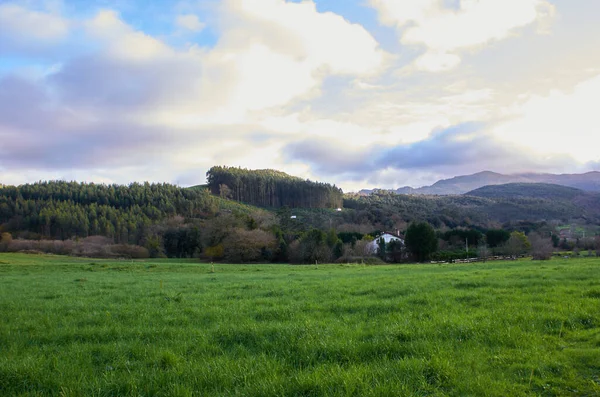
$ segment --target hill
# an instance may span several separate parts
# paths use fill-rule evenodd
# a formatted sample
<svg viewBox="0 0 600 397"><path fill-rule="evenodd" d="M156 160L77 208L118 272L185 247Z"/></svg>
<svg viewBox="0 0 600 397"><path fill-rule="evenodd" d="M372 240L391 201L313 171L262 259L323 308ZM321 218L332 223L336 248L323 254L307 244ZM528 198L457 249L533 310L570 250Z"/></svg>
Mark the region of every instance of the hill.
<svg viewBox="0 0 600 397"><path fill-rule="evenodd" d="M5 186L0 189L0 232L9 232L35 239L67 239L73 237L86 237L90 235L102 235L113 239L119 243L141 244L148 236L152 226L171 218L180 217L191 219L209 218L221 210L245 214L258 209L210 195L208 189L186 189L167 184L133 183L129 185L111 185L57 181L51 181L17 186Z"/></svg>
<svg viewBox="0 0 600 397"><path fill-rule="evenodd" d="M600 194L587 192L562 186L537 184L531 185L510 184L498 186L489 186L465 195L405 195L382 191L376 191L368 195L348 194L344 201L345 215L355 220L368 219L371 223L380 225L384 228L392 228L395 224L416 221L426 221L437 227L471 227L484 228L504 226L508 228L512 225L524 222L544 222L555 221L568 223L574 220L581 223L597 223L600 219ZM350 215L349 210L355 211Z"/></svg>
<svg viewBox="0 0 600 397"><path fill-rule="evenodd" d="M558 200L564 199L569 200L587 194L583 190L559 185L540 183L512 183L500 185L489 185L470 191L465 195L490 198L523 198L525 197Z"/></svg>
<svg viewBox="0 0 600 397"><path fill-rule="evenodd" d="M485 171L469 175L459 176L448 179L441 180L430 186L426 186L418 188L404 187L395 190L395 193L404 194L441 195L463 194L481 187L491 185L497 185L513 183L539 183L552 184L576 188L586 191L600 192L600 172L595 171L582 174L547 174L525 173L520 174L506 175L489 171ZM361 190L361 194L370 194L374 190Z"/></svg>
<svg viewBox="0 0 600 397"><path fill-rule="evenodd" d="M249 204L263 207L278 208L286 206L293 208L339 208L342 204L343 194L342 190L331 184L310 181L289 175L280 171L268 169L262 170L251 170L233 167L212 167L207 173L208 187L213 194Z"/></svg>
<svg viewBox="0 0 600 397"><path fill-rule="evenodd" d="M212 170L209 186L185 188L164 184L103 185L56 181L0 188L0 233L9 232L16 238L61 240L98 235L105 236L119 244L133 244L151 247L153 241L163 242L166 255L178 255L182 250L170 249L169 240L187 241L186 232L197 230L206 248L218 248L230 234L248 240L244 233L254 233L257 241L266 236L280 246L290 246L313 227L323 231L335 228L339 232L368 234L381 230L404 230L412 221L427 221L440 231L459 227L485 229L502 227L508 230L535 230L552 224L600 224L600 194L557 185L543 184L509 184L489 186L469 191L467 195L404 195L386 191L377 191L369 195L344 194L333 185L308 181L271 170L250 171L238 169L217 168ZM283 252L284 248L277 248L271 253ZM265 248L265 258L271 252ZM217 195L210 192L217 188Z"/></svg>

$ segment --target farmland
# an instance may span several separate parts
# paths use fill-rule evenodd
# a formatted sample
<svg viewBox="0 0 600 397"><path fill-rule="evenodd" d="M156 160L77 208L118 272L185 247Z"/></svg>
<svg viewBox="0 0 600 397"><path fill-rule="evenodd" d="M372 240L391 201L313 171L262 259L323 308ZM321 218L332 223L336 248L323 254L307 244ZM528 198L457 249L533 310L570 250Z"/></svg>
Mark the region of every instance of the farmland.
<svg viewBox="0 0 600 397"><path fill-rule="evenodd" d="M304 266L215 264L214 273L210 265L187 260L114 261L38 255L1 254L0 263L0 396L181 396L204 395L275 396L413 396L600 395L600 261L594 258L566 259L538 262L529 260L453 265L412 265L390 266L337 265Z"/></svg>

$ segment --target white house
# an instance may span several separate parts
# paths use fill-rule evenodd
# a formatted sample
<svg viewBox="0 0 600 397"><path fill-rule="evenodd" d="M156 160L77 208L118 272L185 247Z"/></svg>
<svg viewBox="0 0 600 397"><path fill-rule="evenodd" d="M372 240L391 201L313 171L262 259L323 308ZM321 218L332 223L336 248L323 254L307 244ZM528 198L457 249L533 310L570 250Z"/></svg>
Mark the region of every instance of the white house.
<svg viewBox="0 0 600 397"><path fill-rule="evenodd" d="M379 246L378 242L382 237L386 244L392 241L400 241L404 246L405 242L399 233L384 232L377 236L372 242L367 245L367 249L370 254L376 254L379 250Z"/></svg>

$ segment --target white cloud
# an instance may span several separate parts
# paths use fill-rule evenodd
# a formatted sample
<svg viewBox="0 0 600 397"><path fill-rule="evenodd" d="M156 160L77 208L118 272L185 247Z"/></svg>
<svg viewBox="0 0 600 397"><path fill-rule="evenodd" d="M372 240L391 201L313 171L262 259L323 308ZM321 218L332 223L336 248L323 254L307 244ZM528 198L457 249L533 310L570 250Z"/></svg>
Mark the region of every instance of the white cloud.
<svg viewBox="0 0 600 397"><path fill-rule="evenodd" d="M220 40L216 47L208 53L208 58L219 64L229 64L236 70L232 77L235 81L231 96L234 98L230 112L239 113L245 110L256 110L285 105L294 99L318 95L322 81L327 75L369 76L381 71L384 64L385 55L374 38L360 25L352 24L334 13L319 13L312 1L292 3L281 0L228 0L222 8L224 20Z"/></svg>
<svg viewBox="0 0 600 397"><path fill-rule="evenodd" d="M531 152L542 155L565 154L572 156L582 163L600 160L600 114L596 106L600 101L600 75L577 85L573 91L569 93L554 91L547 96L533 96L513 108L513 120L497 127L494 132L500 139L527 147Z"/></svg>
<svg viewBox="0 0 600 397"><path fill-rule="evenodd" d="M89 35L104 44L109 55L115 58L132 61L146 61L155 58L173 54L174 52L165 44L159 40L140 31L137 31L122 21L117 13L112 10L101 10L95 17L90 20L86 21L84 25Z"/></svg>
<svg viewBox="0 0 600 397"><path fill-rule="evenodd" d="M13 110L14 117L0 121L0 133L11 138L3 148L13 153L1 153L6 163L25 172L30 167L46 168L61 172L61 167L85 169L114 177L114 171L100 170L98 159L103 156L110 164L109 169L129 167L142 161L138 153L153 153L153 162L169 163L168 169L181 173L190 168L205 169L217 163L280 168L310 175L307 165L286 163L280 156L282 148L292 140L307 136L339 136L350 131L356 137L367 133L351 123L303 120L292 125L299 130L283 138L278 129L270 129L266 126L273 115L289 115L286 107L297 100L319 96L327 76L339 75L368 81L385 66L385 55L374 38L360 25L352 24L334 13L319 13L313 2L289 3L282 0L270 1L270 8L264 10L262 2L232 0L220 5L219 41L212 47L173 48L160 39L129 25L113 10L102 10L80 24L89 45L84 55L65 60L59 68L33 82L39 92L48 92L53 97L41 96L34 107L24 101ZM35 131L48 130L46 140L37 140ZM161 154L169 152L178 153L175 160ZM149 177L138 169L136 179ZM7 85L6 100L10 103L11 92Z"/></svg>
<svg viewBox="0 0 600 397"><path fill-rule="evenodd" d="M461 59L458 55L440 52L429 51L417 58L414 62L415 68L422 71L437 72L443 72L454 68L460 64Z"/></svg>
<svg viewBox="0 0 600 397"><path fill-rule="evenodd" d="M177 26L183 29L188 30L194 32L199 32L203 30L206 26L206 24L200 21L197 15L191 14L186 14L184 15L180 15L176 18L176 22Z"/></svg>
<svg viewBox="0 0 600 397"><path fill-rule="evenodd" d="M229 3L232 11L236 12L248 23L258 28L247 40L260 39L275 50L280 50L282 45L286 47L284 52L298 60L302 60L315 69L326 66L335 74L371 74L381 69L384 54L379 48L377 41L360 25L350 23L340 16L331 12L319 14L313 1L304 1L300 3L292 3L281 0L231 0ZM275 43L268 35L279 32L279 43ZM262 29L254 24L264 25Z"/></svg>
<svg viewBox="0 0 600 397"><path fill-rule="evenodd" d="M0 4L0 53L4 49L14 50L48 45L58 43L68 35L70 26L69 21L58 14L51 12L44 12L27 9L17 4L11 3Z"/></svg>
<svg viewBox="0 0 600 397"><path fill-rule="evenodd" d="M499 41L516 34L516 29L524 27L538 21L540 25L540 31L548 31L548 21L555 15L555 8L546 0L461 0L458 10L446 8L441 0L406 1L386 0L370 0L370 4L379 11L381 23L397 27L401 34L402 44L424 46L428 51L415 61L418 69L435 72L448 70L460 64L460 58L457 53L466 49L483 46L492 41Z"/></svg>

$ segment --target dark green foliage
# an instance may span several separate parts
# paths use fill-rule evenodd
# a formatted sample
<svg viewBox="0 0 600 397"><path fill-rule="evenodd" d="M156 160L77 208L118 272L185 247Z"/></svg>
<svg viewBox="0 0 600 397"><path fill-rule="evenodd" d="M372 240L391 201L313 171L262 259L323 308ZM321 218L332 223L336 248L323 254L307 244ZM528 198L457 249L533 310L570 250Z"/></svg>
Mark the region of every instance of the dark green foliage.
<svg viewBox="0 0 600 397"><path fill-rule="evenodd" d="M494 248L500 246L508 241L510 237L510 233L508 231L501 229L493 229L486 231L486 242L490 248Z"/></svg>
<svg viewBox="0 0 600 397"><path fill-rule="evenodd" d="M64 239L94 235L102 235L113 239L119 243L143 244L145 236L152 225L172 217L197 218L208 216L218 210L219 202L205 190L183 189L169 184L151 184L109 185L54 181L16 186L5 186L0 189L0 220L1 230L13 232L13 234L24 233L29 237L35 236L39 238Z"/></svg>
<svg viewBox="0 0 600 397"><path fill-rule="evenodd" d="M342 232L338 233L338 238L345 244L353 244L357 241L362 239L364 236L364 234L356 232Z"/></svg>
<svg viewBox="0 0 600 397"><path fill-rule="evenodd" d="M378 249L377 253L380 258L385 261L387 256L386 247L386 243L384 238L382 237L377 240L377 243Z"/></svg>
<svg viewBox="0 0 600 397"><path fill-rule="evenodd" d="M334 246L333 249L333 256L336 260L343 256L343 251L344 243L342 242L343 241L338 239L338 240Z"/></svg>
<svg viewBox="0 0 600 397"><path fill-rule="evenodd" d="M466 241L471 246L477 246L481 241L484 235L480 231L476 230L467 230L458 229L454 230L451 230L444 233L441 236L442 239L455 245L460 245L464 246Z"/></svg>
<svg viewBox="0 0 600 397"><path fill-rule="evenodd" d="M214 166L207 173L208 186L214 195L221 195L224 187L233 200L263 207L279 208L285 206L292 208L300 207L311 208L337 208L342 206L343 192L334 185L301 179L276 170L250 170L239 168Z"/></svg>
<svg viewBox="0 0 600 397"><path fill-rule="evenodd" d="M407 222L417 222L426 221L438 228L445 226L451 229L463 228L484 230L506 224L505 228L509 230L530 231L537 231L545 220L564 220L577 219L585 222L596 223L600 222L600 194L596 193L581 192L574 196L562 194L556 197L502 197L479 197L463 195L459 196L437 196L401 195L385 191L376 191L370 195L348 194L344 196L344 220L349 223L368 223L384 229L394 228L394 217ZM529 221L528 226L518 221ZM523 230L526 226L530 230Z"/></svg>
<svg viewBox="0 0 600 397"><path fill-rule="evenodd" d="M304 263L308 264L321 263L329 263L332 259L332 248L328 246L327 234L320 230L316 229L312 229L303 235L300 239L295 250L293 257L291 258L293 263Z"/></svg>
<svg viewBox="0 0 600 397"><path fill-rule="evenodd" d="M432 253L434 253L437 249L437 239L436 234L432 226L424 222L419 223L412 223L408 228L406 232L405 239L406 246L409 252L414 256L417 261L422 262L428 259Z"/></svg>
<svg viewBox="0 0 600 397"><path fill-rule="evenodd" d="M582 190L570 187L552 184L536 183L511 183L499 185L490 185L482 187L466 193L466 195L482 197L497 198L522 198L526 197L550 199L572 199L585 193Z"/></svg>
<svg viewBox="0 0 600 397"><path fill-rule="evenodd" d="M172 258L190 258L202 250L200 229L197 227L181 227L179 228L171 228L165 231L163 235L163 245L166 256Z"/></svg>
<svg viewBox="0 0 600 397"><path fill-rule="evenodd" d="M467 258L467 252L464 250L457 249L459 250L450 250L438 251L431 254L430 259L434 261L439 261L450 262L457 259L463 259ZM471 255L475 252L475 248L471 251Z"/></svg>
<svg viewBox="0 0 600 397"><path fill-rule="evenodd" d="M337 234L334 229L330 229L327 234L326 238L326 242L329 247L332 248L336 245L337 241L339 240Z"/></svg>
<svg viewBox="0 0 600 397"><path fill-rule="evenodd" d="M391 240L386 247L387 256L387 260L393 263L398 263L402 262L405 258L406 254L406 247L401 241L397 240Z"/></svg>

